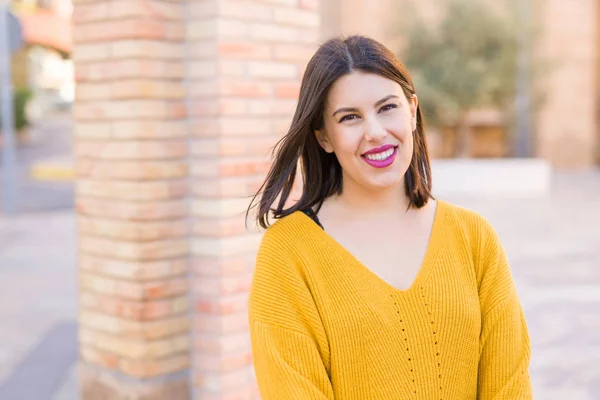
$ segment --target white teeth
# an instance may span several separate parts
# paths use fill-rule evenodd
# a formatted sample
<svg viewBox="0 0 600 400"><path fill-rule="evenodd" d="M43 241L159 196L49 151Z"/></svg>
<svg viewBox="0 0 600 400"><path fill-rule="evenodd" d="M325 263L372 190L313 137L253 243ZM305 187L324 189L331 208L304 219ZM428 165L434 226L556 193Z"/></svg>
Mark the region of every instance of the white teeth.
<svg viewBox="0 0 600 400"><path fill-rule="evenodd" d="M381 153L369 154L365 155L365 159L366 158L370 160L380 161L384 160L388 158L393 154L395 148L391 148Z"/></svg>

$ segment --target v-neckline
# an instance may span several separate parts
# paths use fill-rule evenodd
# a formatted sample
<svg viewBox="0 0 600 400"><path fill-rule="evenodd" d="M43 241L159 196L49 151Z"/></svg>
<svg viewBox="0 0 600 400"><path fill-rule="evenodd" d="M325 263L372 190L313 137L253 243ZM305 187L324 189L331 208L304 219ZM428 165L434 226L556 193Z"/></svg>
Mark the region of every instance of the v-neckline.
<svg viewBox="0 0 600 400"><path fill-rule="evenodd" d="M323 229L311 218L302 211L298 211L309 225L318 232L314 234L323 240L327 248L334 249L344 258L350 263L358 267L362 274L379 282L380 284L393 292L402 294L411 292L427 279L435 263L439 250L443 244L443 230L446 211L447 206L444 201L436 200L436 208L433 223L424 257L417 274L410 286L405 289L397 288L374 272L364 264L353 254Z"/></svg>

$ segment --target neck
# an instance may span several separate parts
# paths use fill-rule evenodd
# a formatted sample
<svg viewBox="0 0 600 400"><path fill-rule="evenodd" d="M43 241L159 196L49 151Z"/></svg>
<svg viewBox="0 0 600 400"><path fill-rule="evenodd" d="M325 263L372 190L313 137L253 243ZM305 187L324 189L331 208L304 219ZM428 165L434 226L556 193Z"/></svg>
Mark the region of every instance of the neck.
<svg viewBox="0 0 600 400"><path fill-rule="evenodd" d="M334 198L335 202L344 209L349 212L356 212L360 211L361 214L374 216L379 215L387 216L394 215L401 215L406 213L410 201L405 192L403 179L398 185L384 189L368 189L347 180L344 185L342 194Z"/></svg>

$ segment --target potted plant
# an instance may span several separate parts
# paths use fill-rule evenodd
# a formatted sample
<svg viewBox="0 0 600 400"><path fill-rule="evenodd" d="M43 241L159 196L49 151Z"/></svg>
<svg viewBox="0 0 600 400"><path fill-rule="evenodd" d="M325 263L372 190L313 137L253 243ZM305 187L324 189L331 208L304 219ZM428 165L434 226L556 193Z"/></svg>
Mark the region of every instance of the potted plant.
<svg viewBox="0 0 600 400"><path fill-rule="evenodd" d="M404 0L405 12L413 17L400 23L405 45L399 51L403 60L413 75L425 116L433 132L437 132L436 143L439 153L444 157L506 157L510 151L514 116L514 104L517 93L517 81L520 41L529 27L520 21L514 0L488 1L456 0L441 0L436 2L437 18L425 18L419 14L411 0ZM536 94L536 88L529 87L530 94ZM481 145L482 140L488 144L489 149Z"/></svg>

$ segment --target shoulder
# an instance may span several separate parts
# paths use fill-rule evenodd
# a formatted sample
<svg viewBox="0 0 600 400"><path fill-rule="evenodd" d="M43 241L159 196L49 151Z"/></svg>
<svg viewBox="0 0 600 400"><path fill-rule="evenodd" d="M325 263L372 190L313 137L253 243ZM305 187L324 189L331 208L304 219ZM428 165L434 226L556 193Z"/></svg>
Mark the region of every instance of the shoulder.
<svg viewBox="0 0 600 400"><path fill-rule="evenodd" d="M266 229L262 238L256 259L249 299L250 314L251 318L266 321L280 321L276 324L286 327L290 323L280 319L290 315L290 310L296 310L310 304L312 298L310 293L311 279L307 270L306 255L307 243L311 237L311 219L300 212L296 212L278 220Z"/></svg>
<svg viewBox="0 0 600 400"><path fill-rule="evenodd" d="M499 237L496 230L488 219L479 213L473 210L446 202L442 202L446 209L445 220L449 234L452 236L452 242L466 250L470 255L479 280L490 270L490 266L494 265L497 261L505 259L505 254Z"/></svg>
<svg viewBox="0 0 600 400"><path fill-rule="evenodd" d="M479 213L473 210L445 201L440 200L440 204L445 208L445 224L456 234L464 235L470 245L476 246L482 239L496 237L496 232L489 220Z"/></svg>
<svg viewBox="0 0 600 400"><path fill-rule="evenodd" d="M312 222L303 212L298 211L279 219L278 219L265 230L262 238L259 252L269 251L282 252L288 254L294 254L298 252L302 243L310 239L311 235L310 230Z"/></svg>
<svg viewBox="0 0 600 400"><path fill-rule="evenodd" d="M298 211L277 220L270 226L266 229L260 242L255 267L255 274L265 273L270 274L274 268L281 274L281 271L286 270L293 275L302 274L303 266L306 262L314 248L314 243L318 234L314 229L320 229L310 218L301 212Z"/></svg>

